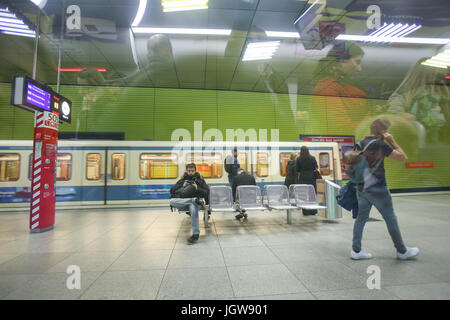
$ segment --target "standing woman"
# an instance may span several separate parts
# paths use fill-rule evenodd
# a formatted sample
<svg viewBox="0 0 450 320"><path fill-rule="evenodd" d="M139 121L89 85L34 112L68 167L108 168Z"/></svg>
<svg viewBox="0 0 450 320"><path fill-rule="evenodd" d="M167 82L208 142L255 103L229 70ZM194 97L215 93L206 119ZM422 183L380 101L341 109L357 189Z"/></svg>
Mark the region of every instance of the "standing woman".
<svg viewBox="0 0 450 320"><path fill-rule="evenodd" d="M314 176L314 172L318 167L317 161L314 157L310 155L309 150L306 146L302 146L300 150L300 155L296 161L296 168L299 175L299 184L309 184L314 186L314 189L316 189L316 180ZM304 215L313 215L317 214L317 209L309 210L302 209Z"/></svg>
<svg viewBox="0 0 450 320"><path fill-rule="evenodd" d="M298 182L298 175L296 165L296 160L297 156L294 152L290 155L290 159L288 162L286 166L286 173L285 184L289 190L290 185L293 184L297 184Z"/></svg>

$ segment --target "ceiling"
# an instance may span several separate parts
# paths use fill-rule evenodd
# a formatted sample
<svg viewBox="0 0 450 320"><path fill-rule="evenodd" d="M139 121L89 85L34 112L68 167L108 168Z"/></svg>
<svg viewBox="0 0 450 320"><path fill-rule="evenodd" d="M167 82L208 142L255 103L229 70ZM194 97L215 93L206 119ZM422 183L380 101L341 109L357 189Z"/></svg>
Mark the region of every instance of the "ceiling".
<svg viewBox="0 0 450 320"><path fill-rule="evenodd" d="M43 34L40 38L38 51L37 78L41 81L51 84L57 83L58 51L61 35L61 12L69 5L78 5L81 11L82 33L63 33L61 68L91 68L84 72L61 72L61 84L81 84L228 90L311 94L315 83L321 77L313 74L318 61L327 55L331 45L322 48L317 45L311 49L306 49L303 40L298 38L275 38L266 36L266 31L297 32L293 22L305 12L314 1L280 0L209 0L209 9L203 10L162 13L161 0L148 0L148 4L139 27L168 28L230 29L231 35L206 35L168 34L172 48L173 59L150 61L146 42L152 34L142 34L129 31L138 9L139 0L73 0L69 1L49 0L42 11L41 28ZM443 38L450 39L450 1L444 0L422 1L406 0L321 0L326 2L326 7L319 21L337 21L345 26L344 34L363 35L368 33L366 22L370 15L366 11L369 5L380 6L383 21L419 21L423 27L408 36L414 37ZM417 60L437 54L446 45L412 44L380 44L358 43L365 53L362 63L362 69L353 80L373 98L386 99L398 85ZM0 34L0 82L10 82L14 74L32 73L35 42L33 38L29 38ZM255 41L280 41L279 47L271 59L252 61L241 61L247 44ZM29 0L0 1L3 5L12 4L32 21L37 22L37 8ZM94 68L106 68L108 72L97 72Z"/></svg>

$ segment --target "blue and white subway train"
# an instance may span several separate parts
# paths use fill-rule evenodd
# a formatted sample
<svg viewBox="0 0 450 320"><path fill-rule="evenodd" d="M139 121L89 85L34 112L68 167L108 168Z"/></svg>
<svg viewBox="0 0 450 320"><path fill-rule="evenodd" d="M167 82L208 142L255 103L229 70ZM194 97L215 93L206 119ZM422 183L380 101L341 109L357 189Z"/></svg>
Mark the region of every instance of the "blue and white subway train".
<svg viewBox="0 0 450 320"><path fill-rule="evenodd" d="M291 153L298 153L301 146L306 145L318 161L323 178L342 184L342 176L338 144L322 142L235 142L231 145L227 142L192 142L152 141L127 141L61 140L58 144L58 152L56 170L56 194L57 208L69 208L75 206L166 206L170 195L169 190L184 173L186 164L193 162L209 185L219 185L228 184L227 174L224 169L224 158L232 152L232 147L238 147L240 165L255 177L257 184L262 187L266 184L284 184L286 165ZM28 208L30 200L32 141L14 140L0 142L0 210L4 211L13 208Z"/></svg>

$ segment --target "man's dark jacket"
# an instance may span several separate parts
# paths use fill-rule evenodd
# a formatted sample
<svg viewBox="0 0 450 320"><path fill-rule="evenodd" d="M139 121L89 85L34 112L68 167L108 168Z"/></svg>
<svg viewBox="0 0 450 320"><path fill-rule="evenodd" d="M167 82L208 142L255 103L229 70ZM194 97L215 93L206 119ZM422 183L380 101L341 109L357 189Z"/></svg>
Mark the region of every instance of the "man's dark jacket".
<svg viewBox="0 0 450 320"><path fill-rule="evenodd" d="M185 181L193 180L197 185L198 186L197 190L193 196L191 197L195 197L204 198L207 204L209 201L209 188L205 181L202 177L197 171L193 176L189 176L186 172L183 176L170 190L170 198L182 198L181 192L182 194L183 185Z"/></svg>
<svg viewBox="0 0 450 320"><path fill-rule="evenodd" d="M235 176L233 181L232 190L234 201L236 201L236 191L238 186L243 185L256 185L256 183L255 178L251 175L245 172L242 172L242 173Z"/></svg>

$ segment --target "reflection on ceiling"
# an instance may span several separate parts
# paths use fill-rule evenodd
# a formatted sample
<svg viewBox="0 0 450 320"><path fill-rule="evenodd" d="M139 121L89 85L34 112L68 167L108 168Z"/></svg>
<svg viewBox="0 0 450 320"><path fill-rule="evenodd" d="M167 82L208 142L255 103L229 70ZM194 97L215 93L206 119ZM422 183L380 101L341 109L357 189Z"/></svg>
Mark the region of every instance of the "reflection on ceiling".
<svg viewBox="0 0 450 320"><path fill-rule="evenodd" d="M354 75L352 80L368 93L371 98L385 98L396 89L410 68L419 60L424 58L431 67L444 66L439 54L450 48L450 19L448 15L450 2L445 0L420 1L404 0L263 0L203 0L199 1L161 0L72 0L69 5L79 7L79 16L62 5L60 0L48 0L41 4L41 35L39 40L37 78L52 85L57 80L59 48L62 50L61 84L130 86L227 90L311 94L315 84L321 77L322 71L317 69L319 60L329 55L333 45L350 42L364 51L360 72ZM30 31L17 31L32 37L7 34L3 28L0 35L0 66L2 70L0 81L11 82L13 74L31 74L35 40ZM1 14L5 14L6 7L19 11L29 20L36 24L38 8L31 0L0 0ZM9 27L6 22L0 19L0 28ZM379 9L373 7L374 2Z"/></svg>

